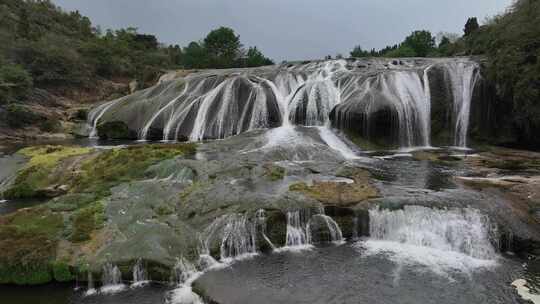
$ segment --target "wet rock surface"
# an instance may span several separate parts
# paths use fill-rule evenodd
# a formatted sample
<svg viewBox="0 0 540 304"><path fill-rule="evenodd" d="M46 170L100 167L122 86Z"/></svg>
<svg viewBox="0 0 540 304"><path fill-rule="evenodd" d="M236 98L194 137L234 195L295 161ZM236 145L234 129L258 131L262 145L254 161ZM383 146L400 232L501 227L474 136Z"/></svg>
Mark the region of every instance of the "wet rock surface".
<svg viewBox="0 0 540 304"><path fill-rule="evenodd" d="M352 160L322 142L317 128L296 127L293 148L273 139L275 130L250 132L221 141L202 143L192 150L173 144L152 145L146 144L108 149L73 150L69 153L56 148L49 148L55 159L55 167L62 169L49 181L38 186L66 185L68 194L61 195L40 206L50 220L62 218L57 230L43 236L55 243L52 256L45 263L62 261L82 281L89 270L99 279L104 264L111 263L118 266L125 280L131 280L131 270L137 261L142 259L152 280L168 281L179 257L195 262L204 248L201 242L208 239L207 252L217 260L223 257L223 253L234 254L238 252L268 252L287 244L289 213L295 211L310 211L305 223L309 226L310 241L316 244L326 244L335 240L338 234L325 217L335 222L342 237L350 240L370 235L368 210L377 207L395 210L411 205L442 209L449 208L475 208L488 215L499 228L503 240L509 235L513 236L512 246L503 249L535 253L535 245L540 239L534 213L523 211L518 203L534 207L537 180L529 167L518 177L502 177L494 187L500 191L478 191L477 187L467 188L478 179L505 169L492 168L478 158L501 161L501 156L492 157L487 154L465 154L458 151L433 151L415 152L404 158L365 155ZM136 168L128 160L138 155L154 160ZM20 229L12 218L23 219L29 216L21 210L10 217L11 229ZM234 233L254 238L253 243L239 243ZM512 162L519 152L508 152ZM204 237L213 224L218 228ZM508 194L516 195L520 200L509 199ZM535 165L535 157L529 157L529 163ZM227 238L227 228L234 232Z"/></svg>

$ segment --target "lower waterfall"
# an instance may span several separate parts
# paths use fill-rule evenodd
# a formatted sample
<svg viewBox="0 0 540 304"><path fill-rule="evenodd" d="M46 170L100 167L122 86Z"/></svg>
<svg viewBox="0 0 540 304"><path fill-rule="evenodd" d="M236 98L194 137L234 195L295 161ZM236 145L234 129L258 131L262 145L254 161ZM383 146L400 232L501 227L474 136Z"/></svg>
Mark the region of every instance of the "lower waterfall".
<svg viewBox="0 0 540 304"><path fill-rule="evenodd" d="M198 271L195 265L191 263L186 259L182 257L178 259L176 264L173 270L172 281L177 284L177 288L173 290L168 294L167 299L167 303L172 304L204 304L200 296L193 292L192 287L193 282L202 275L202 272Z"/></svg>
<svg viewBox="0 0 540 304"><path fill-rule="evenodd" d="M126 286L122 282L122 273L116 265L110 263L106 263L103 267L102 272L102 286L100 289L100 293L114 293L123 290Z"/></svg>
<svg viewBox="0 0 540 304"><path fill-rule="evenodd" d="M309 247L311 243L311 237L305 212L295 211L291 211L287 213L287 216L286 244L285 245L286 247L295 248Z"/></svg>
<svg viewBox="0 0 540 304"><path fill-rule="evenodd" d="M133 281L131 287L139 287L144 285L148 283L149 281L148 274L146 270L142 260L140 258L133 267L132 273L133 277Z"/></svg>
<svg viewBox="0 0 540 304"><path fill-rule="evenodd" d="M438 273L444 274L450 271L470 271L478 268L496 266L497 252L493 244L498 242L491 234L491 225L487 216L482 215L478 210L468 208L460 209L435 209L419 206L406 206L401 210L372 209L369 213L370 221L370 237L367 241L356 243L359 248L365 248L368 255L385 254L398 263L410 263L423 265Z"/></svg>

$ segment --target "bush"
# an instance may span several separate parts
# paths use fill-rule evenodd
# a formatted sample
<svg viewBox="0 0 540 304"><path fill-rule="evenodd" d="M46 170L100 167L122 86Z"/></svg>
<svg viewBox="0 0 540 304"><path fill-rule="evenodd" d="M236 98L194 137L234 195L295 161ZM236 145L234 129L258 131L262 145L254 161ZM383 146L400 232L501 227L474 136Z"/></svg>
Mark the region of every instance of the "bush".
<svg viewBox="0 0 540 304"><path fill-rule="evenodd" d="M5 64L0 67L0 104L6 104L17 100L25 97L31 87L33 83L32 79L30 75L22 66L18 65L9 64Z"/></svg>
<svg viewBox="0 0 540 304"><path fill-rule="evenodd" d="M69 265L68 265L63 262L57 262L53 263L52 268L54 279L58 282L67 282L71 281L75 279L75 276L71 273Z"/></svg>
<svg viewBox="0 0 540 304"><path fill-rule="evenodd" d="M45 119L40 125L40 129L43 131L52 133L53 132L57 132L61 130L62 126L59 120L55 118L47 118L49 119Z"/></svg>
<svg viewBox="0 0 540 304"><path fill-rule="evenodd" d="M17 104L9 104L6 108L6 121L8 125L13 128L21 128L37 123L44 121L44 117L31 111L30 109L24 106Z"/></svg>

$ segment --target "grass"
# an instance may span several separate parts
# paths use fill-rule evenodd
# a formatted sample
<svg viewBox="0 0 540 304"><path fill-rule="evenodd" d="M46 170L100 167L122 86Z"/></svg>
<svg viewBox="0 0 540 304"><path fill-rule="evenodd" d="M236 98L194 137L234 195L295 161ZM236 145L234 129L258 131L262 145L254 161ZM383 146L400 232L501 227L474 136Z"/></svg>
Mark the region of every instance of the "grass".
<svg viewBox="0 0 540 304"><path fill-rule="evenodd" d="M43 284L52 280L53 276L51 269L51 262L54 260L58 234L59 235L64 227L63 219L61 215L53 213L45 208L35 208L33 209L26 209L0 219L0 283L12 283L23 285Z"/></svg>
<svg viewBox="0 0 540 304"><path fill-rule="evenodd" d="M119 149L112 149L104 152L94 158L85 161L81 168L81 173L76 181L74 186L75 192L87 192L94 193L98 196L102 197L110 194L110 188L115 186L123 182L127 182L142 178L147 168L163 160L169 159L181 155L187 155L195 153L196 144L187 144L165 145L160 144L154 145L135 146Z"/></svg>
<svg viewBox="0 0 540 304"><path fill-rule="evenodd" d="M0 217L0 283L31 284L42 284L54 280L62 282L73 280L73 274L67 262L56 260L56 252L59 239L65 238L74 243L90 242L94 233L103 227L105 222L105 207L103 198L110 195L110 188L122 183L144 178L147 168L161 161L183 155L193 154L196 150L196 144L181 144L169 145L160 144L156 145L145 145L114 149L92 153L93 149L76 147L50 146L35 147L23 149L19 153L30 158L18 175L14 185L8 192L6 197L31 197L37 195L41 189L57 184L67 185L71 193L60 197L44 205L29 209L24 209L10 215ZM73 156L84 156L75 163L64 161ZM164 208L157 211L161 214L168 214L172 211ZM64 171L67 166L70 172Z"/></svg>
<svg viewBox="0 0 540 304"><path fill-rule="evenodd" d="M28 162L19 172L12 187L4 193L4 197L9 199L28 198L40 196L39 190L52 185L51 176L54 170L59 164L63 160L70 157L91 153L92 149L88 148L61 146L37 146L21 149L18 153L29 158Z"/></svg>
<svg viewBox="0 0 540 304"><path fill-rule="evenodd" d="M102 202L97 202L77 211L72 215L73 231L70 240L76 243L87 241L91 239L91 234L95 231L103 227L105 220L104 210L104 206Z"/></svg>
<svg viewBox="0 0 540 304"><path fill-rule="evenodd" d="M265 166L265 171L266 169L265 175L272 181L277 181L282 180L285 176L286 172L284 168L270 164Z"/></svg>

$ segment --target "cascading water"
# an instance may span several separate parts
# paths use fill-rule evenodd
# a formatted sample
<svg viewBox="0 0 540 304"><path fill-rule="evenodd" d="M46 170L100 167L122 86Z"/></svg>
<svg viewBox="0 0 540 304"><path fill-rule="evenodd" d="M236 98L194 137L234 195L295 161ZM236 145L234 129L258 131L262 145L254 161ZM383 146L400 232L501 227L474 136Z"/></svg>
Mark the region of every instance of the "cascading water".
<svg viewBox="0 0 540 304"><path fill-rule="evenodd" d="M480 76L478 72L478 64L468 61L449 61L444 65L449 76L451 84L453 99L454 144L454 145L463 148L467 147L467 137L469 125L471 102L475 85Z"/></svg>
<svg viewBox="0 0 540 304"><path fill-rule="evenodd" d="M103 286L99 289L101 293L114 293L122 290L126 287L122 283L122 275L118 267L110 263L103 264L102 273L102 282Z"/></svg>
<svg viewBox="0 0 540 304"><path fill-rule="evenodd" d="M237 258L253 255L257 253L257 222L248 219L248 214L227 214L215 220L210 226L205 229L201 235L201 247L200 251L202 255L210 256L213 248L219 246L220 258L221 262L227 262Z"/></svg>
<svg viewBox="0 0 540 304"><path fill-rule="evenodd" d="M193 292L192 287L193 282L203 274L198 271L195 265L194 265L185 258L181 257L182 258L178 258L174 268L173 267L172 279L175 284L177 284L177 288L171 291L168 295L167 299L167 303L172 304L202 304L204 303L200 297L200 296Z"/></svg>
<svg viewBox="0 0 540 304"><path fill-rule="evenodd" d="M495 250L489 239L489 220L475 209L459 209L441 210L418 206L407 206L402 210L389 211L385 209L370 209L370 234L371 238L434 248L446 251L460 252L476 258L485 259L495 258Z"/></svg>
<svg viewBox="0 0 540 304"><path fill-rule="evenodd" d="M148 283L149 281L148 274L141 259L139 259L133 267L132 273L133 277L132 287L137 287L142 286Z"/></svg>
<svg viewBox="0 0 540 304"><path fill-rule="evenodd" d="M96 291L95 287L92 273L89 271L87 274L87 289L85 293L87 296L96 294L97 291Z"/></svg>
<svg viewBox="0 0 540 304"><path fill-rule="evenodd" d="M221 260L224 261L233 258L256 253L256 236L254 224L248 222L247 215L237 215L231 217L224 228L223 233L223 238L221 244Z"/></svg>
<svg viewBox="0 0 540 304"><path fill-rule="evenodd" d="M426 95L426 91L419 76L416 72L402 71L398 71L381 78L382 94L391 100L397 112L399 123L400 147L429 146L430 140L430 98Z"/></svg>
<svg viewBox="0 0 540 304"><path fill-rule="evenodd" d="M489 267L496 264L497 253L491 242L496 243L491 234L491 226L488 218L477 210L468 208L460 209L435 209L419 206L406 206L400 210L374 209L370 210L370 239L365 242L360 242L360 247L365 246L368 254L389 254L397 263L417 263L430 268L436 272L443 274L449 271L468 271L480 267Z"/></svg>
<svg viewBox="0 0 540 304"><path fill-rule="evenodd" d="M286 247L292 248L296 248L309 247L311 243L311 239L310 230L308 224L308 215L306 212L296 211L288 211L287 214L286 242Z"/></svg>
<svg viewBox="0 0 540 304"><path fill-rule="evenodd" d="M90 138L97 138L98 136L97 127L100 120L105 113L112 107L120 101L121 100L115 100L108 102L101 105L91 111L88 115L88 121L90 122L91 128L89 135Z"/></svg>
<svg viewBox="0 0 540 304"><path fill-rule="evenodd" d="M431 99L430 74L441 70L449 75L447 86L451 86L454 130L454 146L466 147L472 94L479 74L477 64L465 58L449 59L401 60L397 63L383 59L370 59L355 61L336 60L258 68L195 73L183 78L162 83L155 87L118 100L103 104L92 111L89 116L89 123L92 127L91 137L97 136L97 126L106 121L118 119L125 123L135 133L143 140L160 136L164 140L188 139L194 141L229 137L246 131L279 127L291 129L294 125L315 126L327 129L332 125L345 129L352 129L363 137L378 136L386 132L394 133L401 148L429 147L431 142ZM345 144L340 144L338 150L345 156L353 156ZM103 115L113 110L115 115ZM336 145L334 141L326 144ZM384 128L393 128L387 132Z"/></svg>
<svg viewBox="0 0 540 304"><path fill-rule="evenodd" d="M338 224L330 217L326 215L322 214L313 215L308 224L308 232L313 228L312 226L314 221L320 220L324 223L323 228L328 231L329 241L335 243L343 243L344 241L342 232ZM313 239L313 233L311 232L312 237Z"/></svg>

